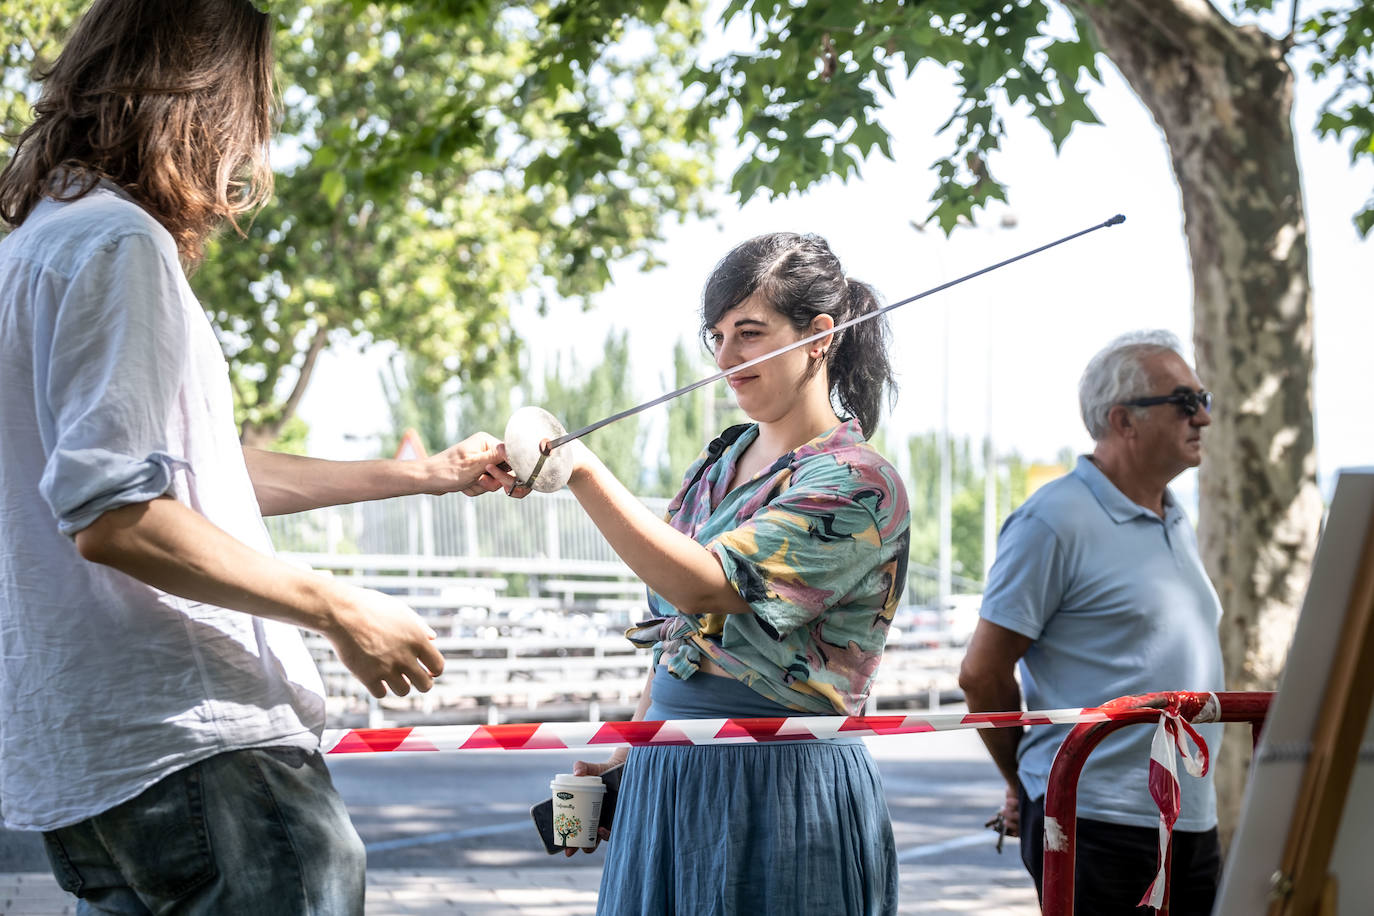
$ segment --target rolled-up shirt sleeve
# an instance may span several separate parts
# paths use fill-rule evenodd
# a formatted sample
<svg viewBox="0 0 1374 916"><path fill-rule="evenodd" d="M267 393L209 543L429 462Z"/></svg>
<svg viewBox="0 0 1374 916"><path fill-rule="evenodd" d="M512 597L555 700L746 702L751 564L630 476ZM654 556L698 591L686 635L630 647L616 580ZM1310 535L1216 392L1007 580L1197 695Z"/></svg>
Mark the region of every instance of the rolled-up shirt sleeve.
<svg viewBox="0 0 1374 916"><path fill-rule="evenodd" d="M869 507L845 493L798 486L794 486L739 526L712 539L705 545L717 556L728 579L769 635L780 640L851 596L887 562L877 521ZM883 588L874 578L874 590Z"/></svg>
<svg viewBox="0 0 1374 916"><path fill-rule="evenodd" d="M176 470L189 467L169 444L187 349L188 321L179 290L180 270L150 236L131 233L111 241L77 271L51 299L51 311L35 323L35 394L43 424L47 459L39 487L62 533L72 537L112 508L154 499L170 490Z"/></svg>

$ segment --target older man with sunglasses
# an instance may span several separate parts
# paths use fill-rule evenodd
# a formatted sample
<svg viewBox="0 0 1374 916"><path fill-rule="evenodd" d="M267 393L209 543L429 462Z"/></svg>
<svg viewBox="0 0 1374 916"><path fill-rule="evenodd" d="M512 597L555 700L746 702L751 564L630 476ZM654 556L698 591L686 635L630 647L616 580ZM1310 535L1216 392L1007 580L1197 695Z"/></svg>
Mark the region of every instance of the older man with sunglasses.
<svg viewBox="0 0 1374 916"><path fill-rule="evenodd" d="M1180 353L1179 339L1164 330L1124 334L1091 359L1080 381L1080 408L1095 445L1092 455L1081 456L1072 472L1040 489L1005 521L978 621L959 679L971 711L1019 709L1023 694L1029 709L1092 707L1115 697L1169 690L1221 691L1225 683L1217 632L1221 605L1201 563L1192 525L1167 486L1175 476L1202 461L1201 433L1210 422L1211 397ZM1111 734L1089 758L1079 782L1075 911L1104 916L1153 912L1137 906L1157 873L1159 811L1147 789L1152 729L1137 726ZM1006 803L996 819L1010 834L1021 836L1022 859L1041 890L1045 792L1051 764L1069 726L1036 726L1027 730L989 729L982 737L1008 784ZM1170 907L1175 916L1210 913L1221 869L1212 778L1181 776L1182 810L1174 835ZM1214 753L1220 741L1220 725L1198 728Z"/></svg>

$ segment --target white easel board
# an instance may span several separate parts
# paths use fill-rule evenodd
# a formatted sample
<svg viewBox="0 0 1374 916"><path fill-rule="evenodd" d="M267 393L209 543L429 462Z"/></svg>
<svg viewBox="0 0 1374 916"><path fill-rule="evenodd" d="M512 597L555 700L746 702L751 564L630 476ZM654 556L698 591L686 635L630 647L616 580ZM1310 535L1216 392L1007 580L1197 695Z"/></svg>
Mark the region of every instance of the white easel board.
<svg viewBox="0 0 1374 916"><path fill-rule="evenodd" d="M1341 470L1313 565L1312 573L1279 689L1275 697L1250 772L1239 826L1230 848L1214 916L1259 916L1269 911L1273 878L1281 866L1331 669L1337 653L1365 541L1374 513L1374 468ZM1336 753L1358 755L1329 866L1337 881L1337 916L1365 916L1374 910L1374 716L1372 712L1360 746L1340 747ZM1373 658L1359 660L1361 665L1374 665Z"/></svg>

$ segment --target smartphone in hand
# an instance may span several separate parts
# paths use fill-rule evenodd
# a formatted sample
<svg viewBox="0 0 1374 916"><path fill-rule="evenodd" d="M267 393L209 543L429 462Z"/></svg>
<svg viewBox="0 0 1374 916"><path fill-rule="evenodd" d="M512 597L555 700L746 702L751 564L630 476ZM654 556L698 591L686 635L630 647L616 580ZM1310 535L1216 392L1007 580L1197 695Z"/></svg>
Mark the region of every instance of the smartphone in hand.
<svg viewBox="0 0 1374 916"><path fill-rule="evenodd" d="M550 797L530 807L531 817L548 853L553 854L564 852L567 847L556 844L553 826L553 803ZM607 789L602 801L599 823L599 827L610 828L615 813L618 791L623 763L604 771L600 776Z"/></svg>

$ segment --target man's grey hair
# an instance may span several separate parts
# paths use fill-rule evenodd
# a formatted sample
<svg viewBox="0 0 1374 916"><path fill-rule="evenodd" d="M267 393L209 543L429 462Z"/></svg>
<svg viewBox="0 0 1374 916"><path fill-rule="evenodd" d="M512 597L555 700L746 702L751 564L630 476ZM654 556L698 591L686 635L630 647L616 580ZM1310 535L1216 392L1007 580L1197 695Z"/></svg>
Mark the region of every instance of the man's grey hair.
<svg viewBox="0 0 1374 916"><path fill-rule="evenodd" d="M1132 331L1119 336L1094 356L1086 366L1079 383L1080 410L1086 427L1094 441L1102 441L1109 433L1108 413L1112 407L1126 400L1149 396L1147 377L1142 364L1148 358L1161 352L1170 351L1182 356L1181 344L1177 336L1165 329ZM1134 408L1138 414L1145 408Z"/></svg>

